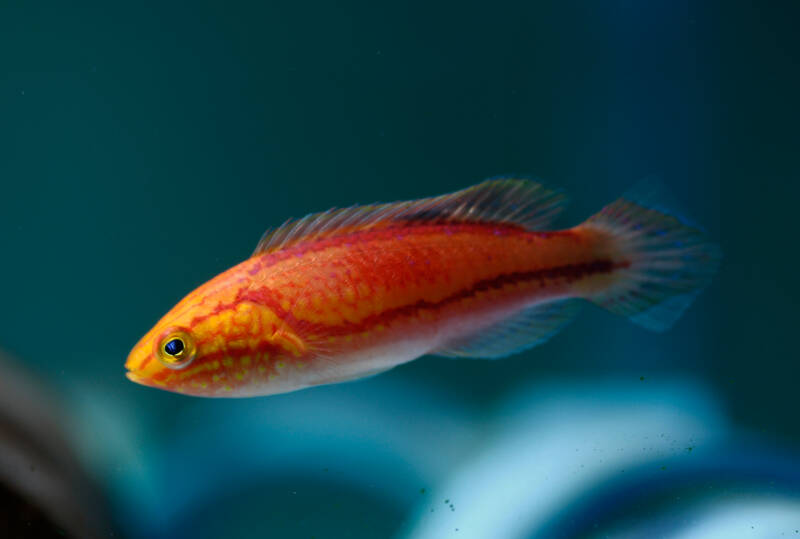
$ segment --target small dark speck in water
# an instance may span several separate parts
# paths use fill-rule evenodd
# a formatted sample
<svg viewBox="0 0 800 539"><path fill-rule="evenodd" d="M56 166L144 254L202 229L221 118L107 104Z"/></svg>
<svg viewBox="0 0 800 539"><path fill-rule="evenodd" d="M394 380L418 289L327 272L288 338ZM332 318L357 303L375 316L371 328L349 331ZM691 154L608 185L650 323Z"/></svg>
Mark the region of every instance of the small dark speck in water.
<svg viewBox="0 0 800 539"><path fill-rule="evenodd" d="M419 494L423 494L427 491L426 490L425 488L421 488L419 492L421 493Z"/></svg>
<svg viewBox="0 0 800 539"><path fill-rule="evenodd" d="M686 449L687 452L691 452L694 448L693 446L688 446Z"/></svg>
<svg viewBox="0 0 800 539"><path fill-rule="evenodd" d="M661 466L661 468L660 468L662 471L667 469L667 467L665 466Z"/></svg>
<svg viewBox="0 0 800 539"><path fill-rule="evenodd" d="M444 502L445 504L449 504L450 500L449 499L445 499Z"/></svg>
<svg viewBox="0 0 800 539"><path fill-rule="evenodd" d="M640 376L640 381L644 381L645 379L645 377L644 376Z"/></svg>

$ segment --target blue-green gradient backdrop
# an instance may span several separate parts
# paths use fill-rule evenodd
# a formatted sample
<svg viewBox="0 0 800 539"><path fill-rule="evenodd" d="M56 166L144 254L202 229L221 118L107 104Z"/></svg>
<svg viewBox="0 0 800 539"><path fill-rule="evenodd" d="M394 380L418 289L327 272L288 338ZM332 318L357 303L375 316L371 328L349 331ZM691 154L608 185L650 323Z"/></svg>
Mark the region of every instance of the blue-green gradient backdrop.
<svg viewBox="0 0 800 539"><path fill-rule="evenodd" d="M555 376L589 381L612 374L636 384L680 374L706 383L734 424L786 448L800 445L797 336L798 289L795 220L800 202L798 107L800 76L796 29L798 9L790 3L631 1L595 2L37 2L5 0L0 13L0 344L66 394L82 384L124 401L128 415L142 414L146 434L166 430L197 400L138 387L124 379L123 362L132 344L171 306L194 287L248 256L263 231L289 218L335 206L421 197L456 190L492 176L515 174L538 178L569 193L572 202L561 225L577 223L645 176L660 176L691 216L722 244L725 258L719 276L671 332L657 336L593 307L547 346L495 362L424 358L381 376L435 386L479 412L522 384ZM216 400L201 406L234 412L240 404Z"/></svg>

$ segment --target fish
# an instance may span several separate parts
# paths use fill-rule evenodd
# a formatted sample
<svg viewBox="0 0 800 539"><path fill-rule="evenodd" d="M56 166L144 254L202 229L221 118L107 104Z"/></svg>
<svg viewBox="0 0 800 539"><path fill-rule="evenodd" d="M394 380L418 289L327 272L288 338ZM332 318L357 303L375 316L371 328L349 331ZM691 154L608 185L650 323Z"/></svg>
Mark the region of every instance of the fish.
<svg viewBox="0 0 800 539"><path fill-rule="evenodd" d="M638 186L571 229L550 229L566 202L564 194L529 179L496 178L450 194L409 201L334 209L293 220L263 235L252 255L189 293L155 324L132 349L125 364L129 380L143 385L187 395L206 397L251 397L277 394L372 376L425 355L495 359L515 354L546 342L573 320L583 304L592 303L655 332L668 330L709 283L719 267L721 251L698 226L670 208L665 188L652 180Z"/></svg>

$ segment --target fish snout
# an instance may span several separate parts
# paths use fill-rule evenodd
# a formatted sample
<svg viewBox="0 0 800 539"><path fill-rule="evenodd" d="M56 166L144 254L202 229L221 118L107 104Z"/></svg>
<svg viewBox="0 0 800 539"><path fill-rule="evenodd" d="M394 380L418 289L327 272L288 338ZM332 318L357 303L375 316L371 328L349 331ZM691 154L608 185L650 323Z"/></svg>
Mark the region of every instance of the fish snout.
<svg viewBox="0 0 800 539"><path fill-rule="evenodd" d="M142 339L130 352L124 366L127 371L125 374L128 379L136 383L149 386L152 385L152 376L160 369L157 361L153 355L152 348L146 340Z"/></svg>

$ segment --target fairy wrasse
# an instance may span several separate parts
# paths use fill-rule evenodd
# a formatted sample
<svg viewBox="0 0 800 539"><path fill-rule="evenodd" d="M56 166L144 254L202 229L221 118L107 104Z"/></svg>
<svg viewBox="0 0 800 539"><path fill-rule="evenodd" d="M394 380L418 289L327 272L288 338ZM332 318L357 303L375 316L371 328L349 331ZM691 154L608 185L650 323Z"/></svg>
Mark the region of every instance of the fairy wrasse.
<svg viewBox="0 0 800 539"><path fill-rule="evenodd" d="M562 195L525 180L491 180L453 194L414 201L332 210L289 222L264 236L251 257L197 288L170 310L133 348L126 363L128 379L145 385L194 396L238 397L266 395L369 376L425 355L498 358L541 344L560 330L587 300L657 332L671 326L710 279L718 266L719 251L699 230L662 207L649 186L615 201L577 227L554 231L546 228L564 204Z"/></svg>

